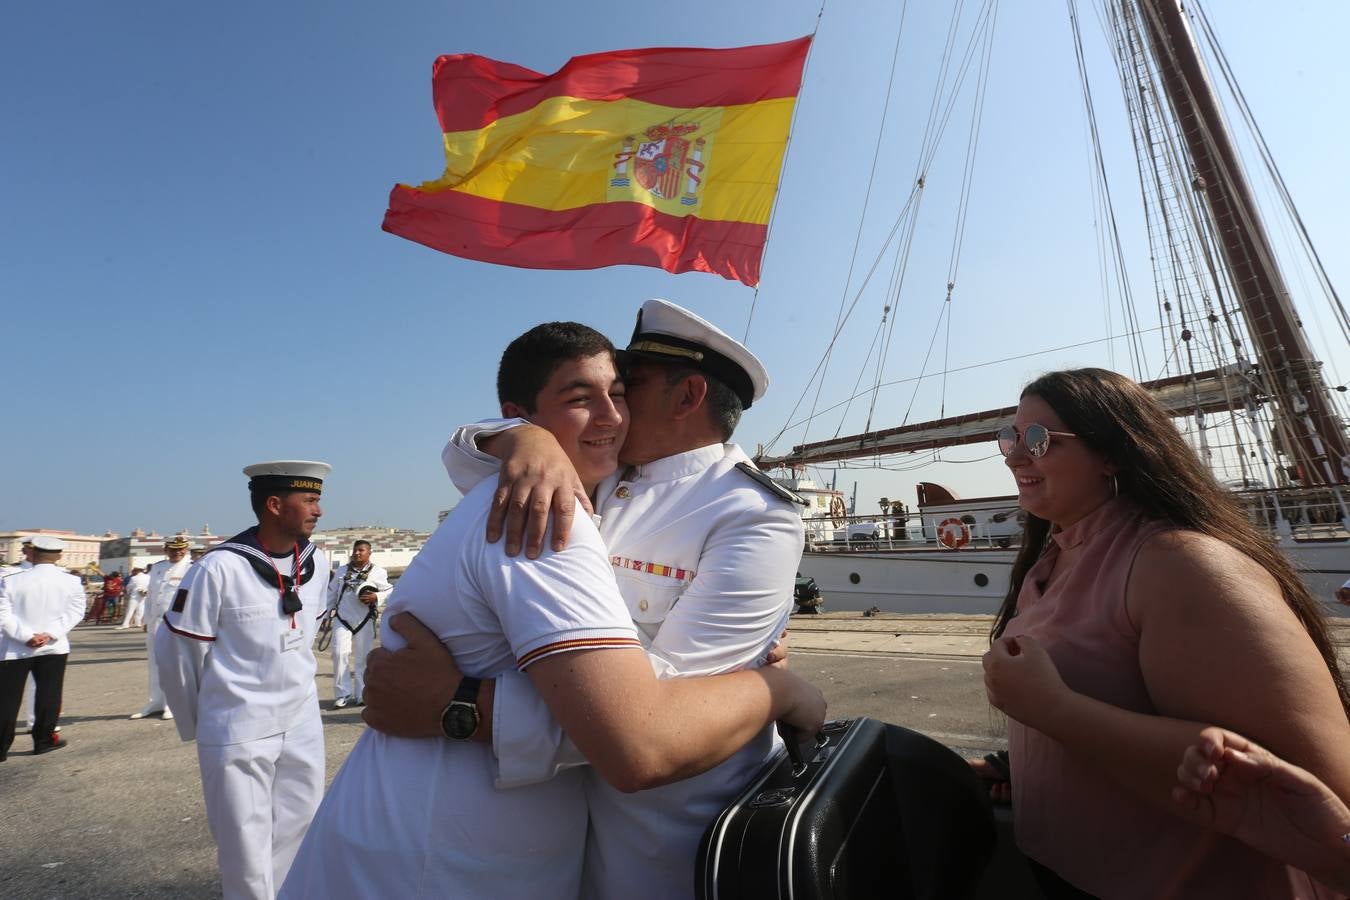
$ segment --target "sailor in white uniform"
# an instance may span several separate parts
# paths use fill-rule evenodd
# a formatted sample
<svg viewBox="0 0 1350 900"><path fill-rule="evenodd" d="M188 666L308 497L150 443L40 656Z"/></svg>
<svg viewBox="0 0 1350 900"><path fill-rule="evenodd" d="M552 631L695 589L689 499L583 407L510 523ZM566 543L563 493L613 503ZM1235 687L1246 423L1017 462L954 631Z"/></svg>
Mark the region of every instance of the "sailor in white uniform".
<svg viewBox="0 0 1350 900"><path fill-rule="evenodd" d="M163 719L174 719L174 714L167 705L155 657L155 634L161 620L170 607L181 584L192 564L188 558L189 540L181 534L165 541L166 559L152 565L150 569L144 613L149 677L149 698L142 710L129 717L133 719L142 719L160 712Z"/></svg>
<svg viewBox="0 0 1350 900"><path fill-rule="evenodd" d="M126 602L126 611L123 623L114 630L124 630L134 626L143 625L144 608L149 591L150 576L148 570L137 567L133 569L132 574L127 581L125 590Z"/></svg>
<svg viewBox="0 0 1350 900"><path fill-rule="evenodd" d="M33 539L33 566L4 578L0 590L0 762L6 758L14 738L15 718L19 709L25 681L31 673L35 683L35 723L31 729L35 755L62 748L68 743L56 734L64 676L70 646L66 635L85 617L85 594L79 579L56 566L65 547L63 540L40 534Z"/></svg>
<svg viewBox="0 0 1350 900"><path fill-rule="evenodd" d="M335 685L334 708L339 709L354 703L363 704L366 657L373 647L379 614L392 590L386 570L370 561L371 545L369 541L357 540L353 545L350 560L338 569L330 583L326 614L333 617L331 651Z"/></svg>
<svg viewBox="0 0 1350 900"><path fill-rule="evenodd" d="M595 506L620 591L659 676L719 674L761 664L787 624L804 538L797 498L761 473L729 439L741 412L766 392L768 374L748 349L700 317L664 300L645 302L628 349L627 398L633 422L619 461L629 464L597 487ZM698 777L634 794L622 794L588 770L587 791L591 822L583 897L691 899L696 848L706 825L730 802L780 743L768 727L731 759ZM499 786L545 779L575 757L526 678L510 671L497 677L492 711ZM447 447L442 460L462 493L498 468L497 460L475 449L476 438L523 424L518 420L501 420L460 429Z"/></svg>
<svg viewBox="0 0 1350 900"><path fill-rule="evenodd" d="M208 821L217 845L223 894L226 899L275 897L323 793L325 762L322 728L315 685L316 663L311 647L318 613L324 608L329 569L322 551L308 541L321 514L319 500L327 463L277 460L244 468L258 525L211 549L189 572L156 634L156 662L182 740L196 740Z"/></svg>

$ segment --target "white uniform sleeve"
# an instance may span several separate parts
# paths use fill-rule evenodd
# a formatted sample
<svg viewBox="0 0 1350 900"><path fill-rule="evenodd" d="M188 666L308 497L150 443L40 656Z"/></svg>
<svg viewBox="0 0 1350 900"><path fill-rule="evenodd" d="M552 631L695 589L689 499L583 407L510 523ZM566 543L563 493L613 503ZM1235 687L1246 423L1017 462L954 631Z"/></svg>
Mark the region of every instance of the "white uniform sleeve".
<svg viewBox="0 0 1350 900"><path fill-rule="evenodd" d="M341 569L336 573L332 573L326 587L326 611L333 611L339 603L341 586L343 579L340 577Z"/></svg>
<svg viewBox="0 0 1350 900"><path fill-rule="evenodd" d="M57 621L51 634L52 640L58 640L65 636L77 625L82 621L85 615L85 594L79 579L72 576L66 586L66 605Z"/></svg>
<svg viewBox="0 0 1350 900"><path fill-rule="evenodd" d="M780 503L744 511L717 528L708 537L694 579L672 607L648 649L658 677L701 676L733 671L762 663L773 643L786 627L792 608L795 574L800 563L804 540L804 526L796 511Z"/></svg>
<svg viewBox="0 0 1350 900"><path fill-rule="evenodd" d="M500 460L477 449L477 439L496 434L517 426L527 424L526 420L519 418L485 420L458 428L443 450L442 461L447 473L457 489L466 496L483 478L496 474L500 468Z"/></svg>
<svg viewBox="0 0 1350 900"><path fill-rule="evenodd" d="M570 761L556 760L563 737L558 725L524 673L530 665L553 654L587 649L642 648L637 633L618 590L597 530L583 526L574 532L571 545L559 554L548 549L536 560L506 557L500 544L482 544L477 589L492 605L517 661L518 671L498 680L511 695L494 701L494 747L500 760L495 782L502 789L550 778L561 764L585 762L572 748ZM497 722L506 725L500 710L512 707L510 727L497 731ZM514 696L520 694L522 715L516 720Z"/></svg>
<svg viewBox="0 0 1350 900"><path fill-rule="evenodd" d="M0 634L8 635L12 639L21 643L26 643L33 635L32 631L23 626L13 611L12 603L7 595L3 585L3 579L0 579Z"/></svg>
<svg viewBox="0 0 1350 900"><path fill-rule="evenodd" d="M190 741L196 738L199 692L202 672L216 636L217 625L222 599L220 573L195 565L184 578L169 610L164 616L155 635L155 656L160 682L182 741Z"/></svg>
<svg viewBox="0 0 1350 900"><path fill-rule="evenodd" d="M377 587L377 610L383 612L386 602L393 590L392 586L389 581L388 572L383 567L373 566L367 581L372 585Z"/></svg>

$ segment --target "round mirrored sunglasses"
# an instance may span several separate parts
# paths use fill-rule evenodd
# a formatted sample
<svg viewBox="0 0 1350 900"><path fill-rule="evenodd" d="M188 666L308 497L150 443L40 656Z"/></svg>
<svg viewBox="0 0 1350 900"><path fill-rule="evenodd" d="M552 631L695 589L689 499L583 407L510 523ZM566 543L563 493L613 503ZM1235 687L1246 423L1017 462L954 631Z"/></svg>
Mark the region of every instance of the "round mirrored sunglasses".
<svg viewBox="0 0 1350 900"><path fill-rule="evenodd" d="M999 429L996 436L1000 452L1006 457L1011 456L1020 440L1024 445L1029 455L1035 458L1043 457L1050 447L1051 436L1077 438L1077 434L1060 431L1054 431L1040 424L1034 423L1019 431L1016 426L1008 425Z"/></svg>

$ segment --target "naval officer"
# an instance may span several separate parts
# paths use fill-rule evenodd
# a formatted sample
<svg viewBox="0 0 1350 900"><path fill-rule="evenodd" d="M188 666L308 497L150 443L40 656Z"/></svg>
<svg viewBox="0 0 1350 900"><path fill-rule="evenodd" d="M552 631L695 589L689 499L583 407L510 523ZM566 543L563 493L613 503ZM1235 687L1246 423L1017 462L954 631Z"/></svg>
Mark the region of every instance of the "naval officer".
<svg viewBox="0 0 1350 900"><path fill-rule="evenodd" d="M187 557L189 542L185 536L179 535L167 540L164 544L166 559L151 565L143 616L146 639L149 675L149 698L143 709L129 718L141 719L160 712L165 720L175 718L172 710L167 706L155 658L155 633L162 618L169 608L191 564Z"/></svg>
<svg viewBox="0 0 1350 900"><path fill-rule="evenodd" d="M324 606L329 570L323 551L309 541L319 517L322 480L332 467L322 462L279 461L246 466L251 502L258 524L210 550L189 572L156 634L156 658L165 691L183 741L196 740L208 820L216 845L225 900L271 900L282 883L323 794L325 762L323 736L315 684L316 664L311 647L317 616Z"/></svg>
<svg viewBox="0 0 1350 900"><path fill-rule="evenodd" d="M31 675L35 682L35 721L31 731L35 755L66 747L67 742L56 734L64 675L70 648L67 633L84 618L85 594L79 579L56 566L66 545L60 539L40 534L33 538L32 567L7 576L0 587L0 762L6 758L14 737L15 718L20 706L25 680Z"/></svg>
<svg viewBox="0 0 1350 900"><path fill-rule="evenodd" d="M392 590L385 569L371 562L371 543L366 540L356 540L353 545L349 562L339 568L330 583L326 613L333 617L331 652L335 685L335 709L345 708L351 703L362 704L364 700L364 676L367 656L373 647L379 613Z"/></svg>
<svg viewBox="0 0 1350 900"><path fill-rule="evenodd" d="M620 455L621 471L598 484L595 506L619 589L658 674L663 677L719 674L761 664L787 623L804 537L795 497L756 469L739 447L728 442L743 410L762 397L769 381L764 367L746 347L697 315L662 299L645 302L626 354L625 384L632 425ZM700 776L649 790L624 795L588 768L585 791L591 820L583 897L692 898L696 849L705 827L729 803L778 746L776 734L767 726L735 756ZM524 673L498 675L492 705L480 711L492 725L499 787L551 777L572 753ZM395 685L382 682L384 651L376 650L369 665L367 722L397 733L432 734L458 683L438 654L418 662L423 674ZM478 437L501 432L490 450L508 456L543 456L556 470L565 471L566 458L551 435L520 420L502 420L459 430L442 458L462 493L496 468L497 460L473 448Z"/></svg>
<svg viewBox="0 0 1350 900"><path fill-rule="evenodd" d="M5 577L33 567L33 555L32 536L22 538L21 547L23 558L18 564L10 566L0 566L0 586ZM34 700L35 688L33 676L29 673L24 691L23 709L25 710L26 726L20 733L27 734L31 733L35 722ZM60 731L59 724L55 730Z"/></svg>

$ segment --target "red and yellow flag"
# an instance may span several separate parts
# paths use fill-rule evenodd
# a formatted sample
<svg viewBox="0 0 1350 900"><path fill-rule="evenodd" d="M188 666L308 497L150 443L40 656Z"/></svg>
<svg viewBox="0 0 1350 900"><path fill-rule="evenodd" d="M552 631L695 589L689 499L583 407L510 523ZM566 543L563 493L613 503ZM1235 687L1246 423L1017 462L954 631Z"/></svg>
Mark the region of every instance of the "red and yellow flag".
<svg viewBox="0 0 1350 900"><path fill-rule="evenodd" d="M733 49L641 49L573 57L559 72L547 76L515 65L468 54L441 56L433 66L433 95L444 139L446 169L440 178L415 187L399 184L392 190L383 230L463 258L530 268L585 269L621 264L658 266L670 272L705 271L755 286L792 115L810 37L782 43Z"/></svg>

